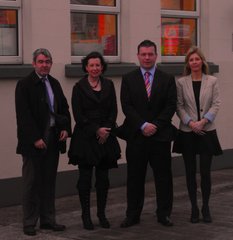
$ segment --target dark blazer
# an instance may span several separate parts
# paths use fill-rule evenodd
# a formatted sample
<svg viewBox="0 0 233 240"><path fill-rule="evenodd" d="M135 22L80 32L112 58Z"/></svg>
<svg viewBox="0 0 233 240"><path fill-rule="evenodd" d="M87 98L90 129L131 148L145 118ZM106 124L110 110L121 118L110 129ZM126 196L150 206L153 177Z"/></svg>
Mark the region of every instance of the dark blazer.
<svg viewBox="0 0 233 240"><path fill-rule="evenodd" d="M107 168L116 167L117 161L120 157L120 148L116 138L111 133L105 144L99 144L96 135L96 131L101 127L108 127L112 129L115 128L117 113L117 107L115 89L112 81L102 77L101 80L101 90L99 99L95 94L91 88L86 77L84 77L74 86L72 96L72 105L73 115L76 123L73 132L69 152L70 163L76 165L76 164L83 165L97 165L105 159Z"/></svg>
<svg viewBox="0 0 233 240"><path fill-rule="evenodd" d="M176 132L176 128L171 124L171 120L175 112L176 108L176 103L177 97L176 90L176 86L174 77L163 72L158 69L156 69L152 86L150 99L148 99L144 81L140 68L139 68L123 76L122 80L121 91L121 99L122 109L126 117L125 121L118 131L118 136L128 141L135 139L147 139L142 135L140 127L147 121L153 123L158 127L158 131L150 138L159 141L169 141L173 140Z"/></svg>
<svg viewBox="0 0 233 240"><path fill-rule="evenodd" d="M48 126L50 114L49 106L46 99L46 91L42 82L37 75L34 70L30 75L19 81L18 81L15 92L16 120L17 118L17 133L18 141L17 150L16 150L18 154L26 155L36 155L41 154L41 150L34 148L34 142L40 139L43 139ZM57 131L59 137L60 130L66 130L70 135L71 131L71 120L69 111L69 107L66 100L59 82L54 78L48 74L48 79L52 88L54 94L55 112L55 124ZM65 142L61 142L59 145L59 149L62 153L65 152Z"/></svg>

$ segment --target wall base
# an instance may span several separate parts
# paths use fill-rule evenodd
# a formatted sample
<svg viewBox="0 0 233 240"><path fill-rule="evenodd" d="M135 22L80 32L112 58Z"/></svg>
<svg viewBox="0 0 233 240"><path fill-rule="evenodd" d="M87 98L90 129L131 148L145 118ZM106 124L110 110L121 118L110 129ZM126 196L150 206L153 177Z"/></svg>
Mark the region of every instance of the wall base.
<svg viewBox="0 0 233 240"><path fill-rule="evenodd" d="M1 179L0 182L1 195L0 202L0 208L13 205L17 205L21 203L22 183L22 177L6 179ZM56 196L61 197L69 195L77 194L76 185L78 177L78 170L73 170L71 171L59 172L57 176L57 185L56 192L57 192ZM110 183L112 188L124 185L126 184L126 175L127 173L126 164L122 164L116 169L111 169L109 174L110 178ZM212 166L212 170L215 170L227 168L232 168L233 166L232 155L233 157L233 149L228 150L224 150L224 154L220 156L214 157ZM184 175L184 166L182 157L173 157L172 161L173 175L175 177ZM148 168L147 176L147 180L153 179L153 175L151 170L152 169Z"/></svg>

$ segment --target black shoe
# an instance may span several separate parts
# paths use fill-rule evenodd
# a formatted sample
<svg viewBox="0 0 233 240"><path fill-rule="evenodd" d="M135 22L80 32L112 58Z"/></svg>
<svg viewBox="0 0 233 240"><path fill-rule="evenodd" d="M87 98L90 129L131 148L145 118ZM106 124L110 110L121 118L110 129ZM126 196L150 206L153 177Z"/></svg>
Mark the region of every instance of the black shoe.
<svg viewBox="0 0 233 240"><path fill-rule="evenodd" d="M173 226L173 224L171 220L167 215L166 217L160 218L158 218L158 222L162 224L163 225L168 227Z"/></svg>
<svg viewBox="0 0 233 240"><path fill-rule="evenodd" d="M192 223L198 223L199 221L199 209L197 208L192 208L192 211L190 221Z"/></svg>
<svg viewBox="0 0 233 240"><path fill-rule="evenodd" d="M207 223L211 223L212 222L212 218L210 212L209 207L204 207L202 208L203 222Z"/></svg>
<svg viewBox="0 0 233 240"><path fill-rule="evenodd" d="M23 228L23 231L25 235L32 236L36 235L36 231L34 226L27 226Z"/></svg>
<svg viewBox="0 0 233 240"><path fill-rule="evenodd" d="M53 224L49 224L50 223L46 224L42 224L40 225L40 229L50 230L57 231L63 231L67 228L66 227L65 225L55 224L57 223Z"/></svg>
<svg viewBox="0 0 233 240"><path fill-rule="evenodd" d="M140 223L140 218L134 218L126 217L122 223L121 223L120 227L123 228L127 228Z"/></svg>

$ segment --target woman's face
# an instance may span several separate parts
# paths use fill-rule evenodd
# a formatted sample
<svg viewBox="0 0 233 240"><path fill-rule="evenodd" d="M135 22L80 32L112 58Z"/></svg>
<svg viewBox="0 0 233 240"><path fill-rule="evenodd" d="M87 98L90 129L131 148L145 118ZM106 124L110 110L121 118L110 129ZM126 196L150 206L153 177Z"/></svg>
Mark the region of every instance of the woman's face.
<svg viewBox="0 0 233 240"><path fill-rule="evenodd" d="M99 77L101 75L103 68L102 63L101 65L101 60L98 58L90 58L88 61L86 68L86 70L88 73L90 77L95 78Z"/></svg>
<svg viewBox="0 0 233 240"><path fill-rule="evenodd" d="M194 53L190 55L189 60L188 62L191 70L191 72L201 72L202 70L203 61L202 60L198 54L196 53Z"/></svg>

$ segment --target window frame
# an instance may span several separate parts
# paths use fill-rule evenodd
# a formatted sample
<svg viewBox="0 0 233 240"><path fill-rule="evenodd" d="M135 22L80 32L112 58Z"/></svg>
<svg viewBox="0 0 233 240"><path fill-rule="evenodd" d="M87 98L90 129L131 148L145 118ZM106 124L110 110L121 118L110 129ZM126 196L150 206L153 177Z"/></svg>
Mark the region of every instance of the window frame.
<svg viewBox="0 0 233 240"><path fill-rule="evenodd" d="M104 57L109 63L113 63L120 62L120 37L120 0L115 0L116 2L116 6L112 7L113 6L106 6L86 5L70 4L70 14L74 12L74 13L99 14L112 14L116 15L117 21L117 56L104 56ZM84 56L72 56L71 54L71 62L74 63L80 63Z"/></svg>
<svg viewBox="0 0 233 240"><path fill-rule="evenodd" d="M196 31L197 35L197 46L200 46L200 0L195 0L196 2L196 9L195 11L191 11L173 10L165 10L161 9L161 21L163 17L164 18L168 17L169 18L182 18L195 19L197 23L197 27ZM162 56L161 54L161 58L162 62L182 62L185 60L185 56ZM161 38L162 40L162 35ZM162 25L161 26L162 28Z"/></svg>
<svg viewBox="0 0 233 240"><path fill-rule="evenodd" d="M18 10L17 11L17 21L18 25L17 32L17 37L18 37L17 41L18 55L12 56L4 56L0 55L0 64L18 64L22 63L22 22L21 17L22 11L21 4L21 0L10 1L6 0L0 0L0 9Z"/></svg>

